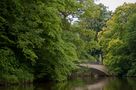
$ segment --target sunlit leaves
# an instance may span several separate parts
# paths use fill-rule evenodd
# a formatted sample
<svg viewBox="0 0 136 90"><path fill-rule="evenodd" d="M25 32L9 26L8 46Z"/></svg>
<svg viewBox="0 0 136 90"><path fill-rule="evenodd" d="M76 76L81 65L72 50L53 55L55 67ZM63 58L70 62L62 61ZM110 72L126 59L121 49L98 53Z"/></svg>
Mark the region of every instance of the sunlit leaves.
<svg viewBox="0 0 136 90"><path fill-rule="evenodd" d="M135 75L135 54L135 38L136 34L135 33L136 17L135 15L136 11L136 7L135 9L136 4L126 4L125 2L125 4L117 8L117 9L110 20L107 22L107 26L99 35L99 41L102 46L105 53L105 59L104 57L105 64L109 66L109 68L113 74L118 75L131 75L131 76ZM130 67L131 66L133 67Z"/></svg>

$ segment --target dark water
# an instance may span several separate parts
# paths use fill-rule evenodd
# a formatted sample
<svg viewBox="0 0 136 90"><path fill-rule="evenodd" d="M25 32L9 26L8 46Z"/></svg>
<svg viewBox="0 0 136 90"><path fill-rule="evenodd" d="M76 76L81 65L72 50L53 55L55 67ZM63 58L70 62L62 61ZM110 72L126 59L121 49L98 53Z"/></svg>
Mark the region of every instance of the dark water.
<svg viewBox="0 0 136 90"><path fill-rule="evenodd" d="M101 78L93 79L89 78L85 77L87 78L82 78L82 79L80 78L75 80L59 83L39 83L31 85L17 86L16 86L0 87L0 90L136 90L136 78Z"/></svg>

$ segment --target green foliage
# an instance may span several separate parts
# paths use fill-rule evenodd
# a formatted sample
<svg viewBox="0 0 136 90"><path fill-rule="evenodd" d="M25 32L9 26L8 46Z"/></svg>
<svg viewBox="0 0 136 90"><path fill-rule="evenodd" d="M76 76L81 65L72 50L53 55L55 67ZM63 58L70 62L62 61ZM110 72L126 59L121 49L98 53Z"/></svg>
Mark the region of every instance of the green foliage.
<svg viewBox="0 0 136 90"><path fill-rule="evenodd" d="M49 79L56 81L66 80L68 78L65 76L69 75L72 70L76 68L76 67L73 62L76 60L77 60L76 53L74 48L71 44L62 42L58 42L54 43L51 43L50 46L42 48L39 58L41 59L39 61L38 59L37 72L35 73L39 74L36 76L41 77L45 76L45 78L51 80ZM40 68L38 69L38 67L42 67ZM38 73L39 72L41 73Z"/></svg>
<svg viewBox="0 0 136 90"><path fill-rule="evenodd" d="M77 60L77 57L74 45L71 43L67 43L64 41L63 41L61 37L62 31L63 26L61 26L61 17L59 16L59 12L57 8L56 10L56 7L52 5L49 8L47 4L42 4L41 10L43 10L43 15L44 13L43 20L43 26L44 30L42 34L42 36L45 40L43 45L37 52L39 58L35 67L36 68L36 72L35 74L37 78L42 78L55 81L59 81L66 80L68 75L70 75L71 71L75 69L76 67L77 66L73 63ZM68 4L67 2L66 4ZM53 12L55 13L52 13Z"/></svg>
<svg viewBox="0 0 136 90"><path fill-rule="evenodd" d="M89 29L96 31L96 35L95 39L97 39L97 32L101 31L104 26L105 26L106 22L111 16L111 11L108 11L106 7L107 6L102 5L104 4L100 4L98 5L94 4L92 0L85 0L83 6L84 4L84 9L85 7L83 15L81 15L81 22L80 22L83 26L84 28Z"/></svg>
<svg viewBox="0 0 136 90"><path fill-rule="evenodd" d="M112 17L107 23L107 27L99 34L99 41L100 45L102 45L104 53L105 53L104 59L105 64L108 65L109 68L112 74L117 75L122 75L135 76L135 54L135 37L136 19L136 7L135 9L136 4L124 4L124 5L119 7L115 12Z"/></svg>
<svg viewBox="0 0 136 90"><path fill-rule="evenodd" d="M40 25L38 13L39 10L34 10L34 8L36 8L36 3L29 1L31 2L27 2L19 0L4 0L0 1L0 44L0 61L1 73L0 75L2 82L12 83L11 84L23 82L32 82L34 78L33 77L32 71L33 67L32 66L37 58L37 56L34 50L34 48L39 48L42 44L43 40L44 40L40 35L42 31L39 25Z"/></svg>
<svg viewBox="0 0 136 90"><path fill-rule="evenodd" d="M93 23L93 21L84 21L84 19L90 19L95 21L94 19L103 18L101 19L104 23L105 21L103 17L106 15L100 14L108 11L100 10L101 6L97 5L92 1L87 0L83 1L71 0L28 0L30 1L24 0L1 0L0 3L0 61L0 66L1 70L0 73L0 79L4 82L13 84L20 83L31 82L35 79L41 79L45 80L46 79L55 81L59 81L66 80L67 76L71 75L71 72L77 68L76 63L80 61L77 59L88 59L93 60L95 56L92 55L93 49L100 49L99 45L95 39L97 33L94 24L89 25L93 28L88 28L81 23ZM73 17L79 18L79 22L75 23L71 23ZM102 30L102 27L98 28ZM103 15L102 17L99 16Z"/></svg>
<svg viewBox="0 0 136 90"><path fill-rule="evenodd" d="M78 35L78 42L80 39L80 42L76 45L75 43L76 47L78 47L81 49L77 49L78 55L80 59L88 59L94 61L98 60L99 54L102 53L101 50L101 48L97 40L98 32L102 30L102 29L105 25L106 21L110 18L111 14L111 12L107 10L107 8L103 5L102 4L96 5L93 0L83 0L85 1L81 1L82 5L83 5L80 12L81 13L80 16L79 21L76 23L74 23L72 28L75 29L76 29L76 31L72 31L77 35L74 36Z"/></svg>
<svg viewBox="0 0 136 90"><path fill-rule="evenodd" d="M10 49L6 48L2 48L4 49L0 49L0 67L1 69L0 74L1 72L0 76L1 80L0 82L12 84L16 84L21 82L25 83L26 82L32 82L33 80L33 75L28 72L28 69L23 67L24 66L19 65L19 62L16 60L14 52Z"/></svg>
<svg viewBox="0 0 136 90"><path fill-rule="evenodd" d="M128 49L130 51L129 55L130 57L131 67L127 74L130 76L136 76L136 66L135 68L136 64L136 55L135 57L136 53L136 49L135 51L136 47L135 48L136 41L134 40L136 40L135 36L136 38L136 13L131 16L130 17L126 26L127 30L126 28L127 32L126 30L127 34L125 35L125 39L127 43Z"/></svg>

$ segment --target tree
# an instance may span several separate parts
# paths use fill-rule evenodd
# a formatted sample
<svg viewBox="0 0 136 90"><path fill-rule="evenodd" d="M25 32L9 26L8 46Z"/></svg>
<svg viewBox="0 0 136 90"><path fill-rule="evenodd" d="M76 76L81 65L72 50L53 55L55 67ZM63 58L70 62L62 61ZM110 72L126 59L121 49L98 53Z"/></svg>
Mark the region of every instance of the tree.
<svg viewBox="0 0 136 90"><path fill-rule="evenodd" d="M4 82L12 83L27 82L32 82L34 78L33 77L33 65L38 57L37 56L34 50L35 48L39 48L42 45L43 39L40 35L42 31L40 28L40 24L39 19L42 19L38 16L37 3L33 1L26 2L25 0L24 1L16 0L1 0L0 3L0 41L1 63L0 63L2 71L0 75L2 80L4 80ZM9 58L6 57L9 56Z"/></svg>
<svg viewBox="0 0 136 90"><path fill-rule="evenodd" d="M66 80L68 75L70 75L71 71L75 69L76 67L75 63L74 63L77 59L76 53L73 45L71 44L73 43L68 43L63 40L61 36L62 36L62 32L64 28L64 27L61 23L63 22L62 19L63 16L60 15L60 9L56 8L57 4L58 5L62 2L54 2L49 1L48 4L44 3L42 3L42 5L40 8L41 11L43 12L41 16L43 21L43 22L42 26L44 30L42 34L42 36L45 40L44 41L44 45L43 43L42 48L38 49L37 52L39 58L37 61L36 67L35 65L36 70L35 74L38 79L44 79L48 80L59 81ZM64 5L67 4L69 3L64 3ZM55 3L56 6L54 6Z"/></svg>
<svg viewBox="0 0 136 90"><path fill-rule="evenodd" d="M134 35L135 30L134 29L135 21L131 21L132 19L135 20L134 14L136 13L136 7L135 9L136 4L129 4L123 3L125 4L121 6L117 8L117 9L110 20L108 21L106 25L107 25L101 33L100 31L99 37L99 41L100 45L102 45L105 56L104 60L106 65L108 65L111 72L112 73L115 75L136 75L134 74L135 70L134 68L130 67L131 65L133 66L135 60L133 55L135 55L135 53L131 51L133 47L133 50L135 50L133 46L134 46L134 43L133 40L135 39L133 35ZM133 43L130 43L132 40ZM130 48L131 46L131 50ZM134 27L131 27L132 26ZM131 71L131 74L130 73Z"/></svg>

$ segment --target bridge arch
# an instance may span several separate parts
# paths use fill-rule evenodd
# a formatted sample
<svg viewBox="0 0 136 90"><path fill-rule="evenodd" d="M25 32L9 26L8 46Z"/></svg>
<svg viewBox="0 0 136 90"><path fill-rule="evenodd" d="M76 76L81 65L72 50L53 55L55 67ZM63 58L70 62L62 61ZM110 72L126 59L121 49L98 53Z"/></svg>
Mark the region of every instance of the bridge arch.
<svg viewBox="0 0 136 90"><path fill-rule="evenodd" d="M89 68L93 71L91 72L94 72L101 76L109 76L110 75L107 68L106 67L106 66L99 64L79 64L79 66Z"/></svg>

